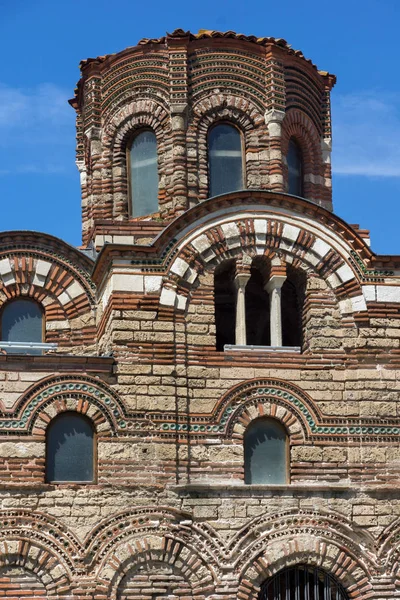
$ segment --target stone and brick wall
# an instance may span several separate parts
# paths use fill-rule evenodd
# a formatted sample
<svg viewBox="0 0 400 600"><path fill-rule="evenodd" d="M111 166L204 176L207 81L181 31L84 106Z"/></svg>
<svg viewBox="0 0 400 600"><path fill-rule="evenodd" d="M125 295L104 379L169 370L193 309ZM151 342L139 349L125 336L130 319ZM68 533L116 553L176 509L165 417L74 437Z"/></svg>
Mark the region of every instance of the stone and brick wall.
<svg viewBox="0 0 400 600"><path fill-rule="evenodd" d="M196 598L256 600L262 581L285 566L301 563L318 564L341 581L351 598L391 598L399 594L397 543L399 510L400 426L399 378L400 258L375 256L359 233L326 210L283 194L261 191L232 194L197 205L168 227L149 245L107 244L91 269L89 289L96 288L94 306L94 337L83 354L72 346L44 356L6 356L1 363L0 472L0 559L4 574L2 585L34 595L45 589L46 597L89 598ZM243 261L243 257L275 259L303 273L306 281L302 313L303 345L300 351L243 350L216 351L213 277L215 268L225 260ZM68 409L86 414L95 426L97 452L95 482L88 484L45 484L46 430L53 417ZM249 423L261 416L272 416L285 425L289 438L290 482L277 486L244 484L243 435ZM14 269L3 285L16 278ZM49 251L50 272L55 268ZM38 237L36 246L46 243Z"/></svg>
<svg viewBox="0 0 400 600"><path fill-rule="evenodd" d="M177 32L160 40L148 40L119 54L86 62L74 104L78 112L78 152L84 192L84 237L93 239L100 253L77 250L50 236L23 232L0 234L0 305L13 298L30 297L44 305L47 341L55 341L58 349L43 356L0 354L0 596L11 599L126 600L257 600L262 582L285 567L304 563L320 567L340 581L351 599L389 600L400 596L400 256L377 256L368 247L367 232L342 221L331 212L329 147L330 141L329 90L334 81L280 40L224 34ZM265 264L265 273L297 273L305 283L301 309L302 348L216 348L214 273L226 260L248 269L254 260ZM45 482L46 431L53 418L66 410L85 414L94 425L96 449L95 480L87 484ZM166 220L129 220L123 142L150 117L163 148L160 158L160 204ZM220 117L235 120L246 138L247 183L250 189L207 200L205 141L207 127ZM261 416L272 416L285 426L289 442L289 477L286 485L245 485L243 439L247 426ZM285 147L292 135L304 142L307 200L286 195Z"/></svg>

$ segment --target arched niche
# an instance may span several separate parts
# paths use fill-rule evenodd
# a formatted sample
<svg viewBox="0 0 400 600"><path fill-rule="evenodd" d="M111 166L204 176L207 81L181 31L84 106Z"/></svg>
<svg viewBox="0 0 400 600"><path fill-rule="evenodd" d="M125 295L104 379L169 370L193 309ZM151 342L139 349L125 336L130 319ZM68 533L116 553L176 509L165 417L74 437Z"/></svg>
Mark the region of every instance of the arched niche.
<svg viewBox="0 0 400 600"><path fill-rule="evenodd" d="M14 600L47 600L48 596L45 586L36 574L29 570L18 565L10 565L0 569L0 598Z"/></svg>

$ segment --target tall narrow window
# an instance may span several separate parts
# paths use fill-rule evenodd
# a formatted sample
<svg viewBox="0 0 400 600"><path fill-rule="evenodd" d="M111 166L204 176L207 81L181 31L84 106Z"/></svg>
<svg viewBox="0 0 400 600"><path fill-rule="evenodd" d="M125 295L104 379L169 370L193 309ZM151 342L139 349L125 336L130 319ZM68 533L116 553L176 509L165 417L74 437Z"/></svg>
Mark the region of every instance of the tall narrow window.
<svg viewBox="0 0 400 600"><path fill-rule="evenodd" d="M281 294L282 322L282 342L283 346L302 346L302 327L303 311L306 283L306 275L304 271L294 268L290 264L287 267L287 278L282 287Z"/></svg>
<svg viewBox="0 0 400 600"><path fill-rule="evenodd" d="M235 268L235 260L229 260L224 262L216 268L214 279L215 322L216 328L216 349L222 352L225 344L235 344L235 322L236 318L235 311L235 288L234 284Z"/></svg>
<svg viewBox="0 0 400 600"><path fill-rule="evenodd" d="M348 596L341 584L335 577L318 568L305 565L298 565L298 566L286 568L267 580L261 587L258 600L344 600L348 600Z"/></svg>
<svg viewBox="0 0 400 600"><path fill-rule="evenodd" d="M136 217L151 214L158 211L158 175L157 152L157 143L155 134L152 131L146 130L138 134L134 139L129 152L130 170L131 204L131 210L132 216Z"/></svg>
<svg viewBox="0 0 400 600"><path fill-rule="evenodd" d="M70 412L65 412L54 418L48 426L46 434L46 482L78 482L85 483L94 481L94 431L91 421L86 417L78 413Z"/></svg>
<svg viewBox="0 0 400 600"><path fill-rule="evenodd" d="M214 126L210 130L208 136L209 183L209 193L210 197L242 189L243 187L243 174L242 145L241 134L234 126L225 123Z"/></svg>
<svg viewBox="0 0 400 600"><path fill-rule="evenodd" d="M41 306L33 300L20 298L9 302L4 306L1 317L1 340L7 342L18 342L19 344L28 343L43 343L43 312ZM29 351L31 353L40 353L40 350L25 348L18 346L12 347L12 344L6 351L9 353L25 353Z"/></svg>
<svg viewBox="0 0 400 600"><path fill-rule="evenodd" d="M245 432L244 441L245 483L250 484L285 484L288 480L288 442L286 430L277 420L270 418L259 418L252 422Z"/></svg>
<svg viewBox="0 0 400 600"><path fill-rule="evenodd" d="M245 289L246 321L247 345L266 346L270 346L270 321L269 296L264 287L264 281L261 270L257 266L257 260L254 260L251 269L251 275Z"/></svg>
<svg viewBox="0 0 400 600"><path fill-rule="evenodd" d="M300 196L303 196L303 162L302 153L300 148L296 141L292 138L289 143L287 158L288 174L288 180L289 184L288 189L289 194Z"/></svg>

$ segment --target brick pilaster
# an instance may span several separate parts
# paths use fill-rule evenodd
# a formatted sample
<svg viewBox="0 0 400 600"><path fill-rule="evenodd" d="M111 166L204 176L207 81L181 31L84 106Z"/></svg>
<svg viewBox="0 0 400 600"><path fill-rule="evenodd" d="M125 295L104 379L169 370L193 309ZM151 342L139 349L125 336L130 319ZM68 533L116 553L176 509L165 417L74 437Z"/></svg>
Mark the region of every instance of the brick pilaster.
<svg viewBox="0 0 400 600"><path fill-rule="evenodd" d="M282 133L282 129L281 125L285 115L285 109L286 101L285 88L284 69L282 64L276 55L274 47L267 48L266 57L266 100L265 121L267 125L269 134L269 171L270 189L278 191L284 191L284 178L282 164L281 137Z"/></svg>
<svg viewBox="0 0 400 600"><path fill-rule="evenodd" d="M170 165L171 188L170 192L173 199L173 214L178 215L185 211L188 207L187 162L186 132L187 128L188 93L187 50L189 42L189 35L182 32L182 35L167 35L167 41L169 57L170 103L172 151L172 158Z"/></svg>

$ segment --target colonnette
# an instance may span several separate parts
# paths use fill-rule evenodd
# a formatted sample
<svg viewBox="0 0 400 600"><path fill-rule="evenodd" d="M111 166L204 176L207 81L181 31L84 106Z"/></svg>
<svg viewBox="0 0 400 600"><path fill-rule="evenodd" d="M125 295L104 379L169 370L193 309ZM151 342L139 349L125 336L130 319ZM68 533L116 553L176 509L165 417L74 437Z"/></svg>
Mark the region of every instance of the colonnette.
<svg viewBox="0 0 400 600"><path fill-rule="evenodd" d="M121 52L81 62L81 78L71 104L77 114L77 160L82 186L83 247L77 249L47 234L19 231L0 233L1 412L0 419L0 597L93 600L291 600L386 599L400 597L399 542L400 390L400 256L378 256L370 250L368 232L343 221L332 212L330 92L336 77L320 70L283 40L206 31L195 34L178 30L159 39L145 39Z"/></svg>

